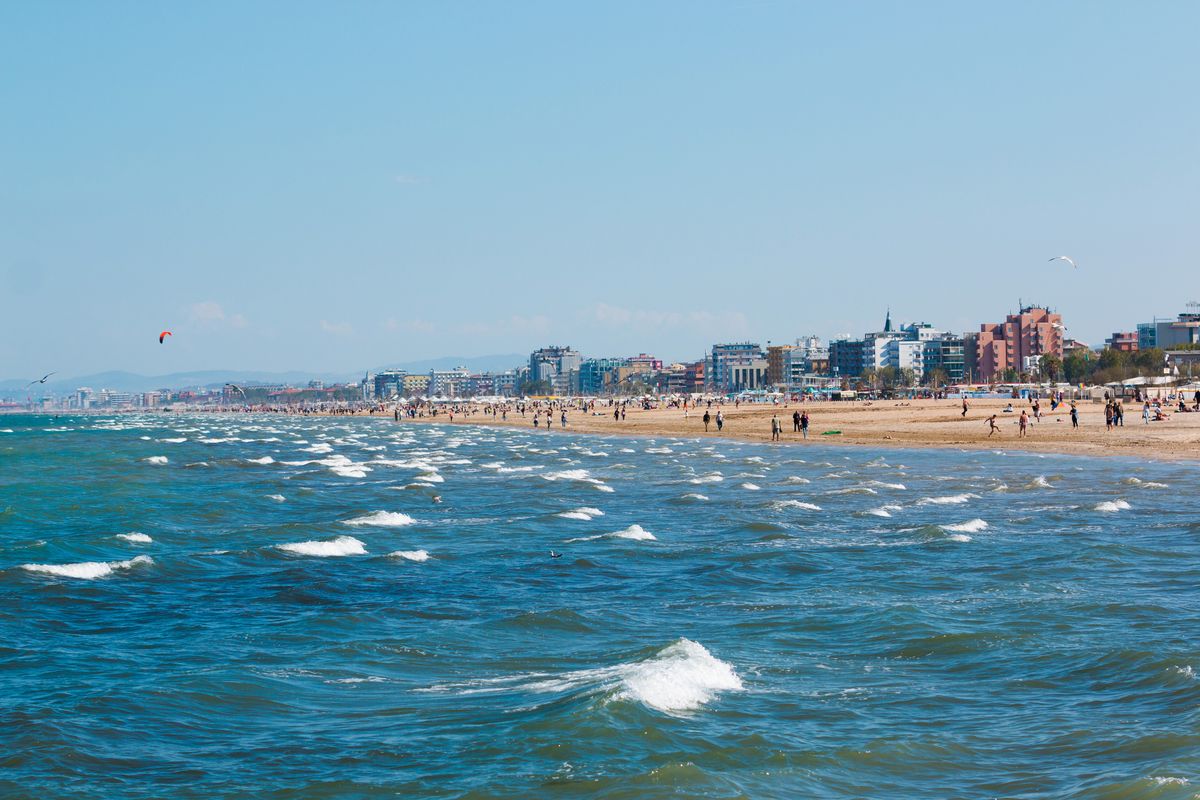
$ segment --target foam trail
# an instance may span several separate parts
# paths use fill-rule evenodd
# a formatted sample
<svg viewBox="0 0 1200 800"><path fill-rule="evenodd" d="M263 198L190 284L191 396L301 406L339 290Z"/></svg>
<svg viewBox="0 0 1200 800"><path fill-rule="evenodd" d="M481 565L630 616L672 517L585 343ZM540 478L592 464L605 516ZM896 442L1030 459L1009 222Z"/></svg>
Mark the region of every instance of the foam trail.
<svg viewBox="0 0 1200 800"><path fill-rule="evenodd" d="M367 515L342 521L342 524L353 526L398 527L414 524L416 520L410 516L399 512L377 511Z"/></svg>
<svg viewBox="0 0 1200 800"><path fill-rule="evenodd" d="M26 564L21 567L27 571L85 580L92 580L107 576L118 570L129 569L137 565L154 563L149 556L142 555L126 561L102 562L84 562L58 565L46 564Z"/></svg>

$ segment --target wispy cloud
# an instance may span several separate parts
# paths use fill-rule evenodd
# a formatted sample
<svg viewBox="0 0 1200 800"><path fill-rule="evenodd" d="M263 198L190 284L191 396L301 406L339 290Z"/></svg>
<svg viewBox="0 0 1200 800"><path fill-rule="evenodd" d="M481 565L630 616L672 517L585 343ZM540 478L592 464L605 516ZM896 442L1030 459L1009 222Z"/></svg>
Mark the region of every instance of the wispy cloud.
<svg viewBox="0 0 1200 800"><path fill-rule="evenodd" d="M417 334L433 334L436 328L435 324L427 320L418 319L399 321L394 318L389 318L385 323L385 328L390 331L400 331Z"/></svg>
<svg viewBox="0 0 1200 800"><path fill-rule="evenodd" d="M629 308L597 302L588 312L590 317L599 324L611 327L625 327L643 329L664 329L688 326L704 327L723 334L739 334L749 330L748 318L741 311L715 312L706 310L674 311Z"/></svg>
<svg viewBox="0 0 1200 800"><path fill-rule="evenodd" d="M321 330L332 335L343 336L347 336L353 333L352 326L347 322L332 322L322 319L319 323Z"/></svg>
<svg viewBox="0 0 1200 800"><path fill-rule="evenodd" d="M246 318L240 313L227 314L221 305L214 301L202 301L189 306L188 318L193 324L210 326L223 325L236 328L245 328L248 324Z"/></svg>

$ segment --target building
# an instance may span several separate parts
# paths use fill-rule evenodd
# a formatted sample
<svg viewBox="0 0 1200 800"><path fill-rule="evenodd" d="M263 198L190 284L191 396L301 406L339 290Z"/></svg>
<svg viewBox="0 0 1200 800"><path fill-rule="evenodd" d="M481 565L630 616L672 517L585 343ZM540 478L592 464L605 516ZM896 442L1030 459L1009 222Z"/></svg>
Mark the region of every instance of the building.
<svg viewBox="0 0 1200 800"><path fill-rule="evenodd" d="M735 362L728 365L730 386L729 391L737 392L767 388L768 361L764 358L757 358Z"/></svg>
<svg viewBox="0 0 1200 800"><path fill-rule="evenodd" d="M863 368L864 343L862 339L840 339L829 342L829 370L831 375L839 377L856 377L862 374Z"/></svg>
<svg viewBox="0 0 1200 800"><path fill-rule="evenodd" d="M1200 344L1200 313L1189 312L1180 314L1173 320L1155 318L1152 322L1138 324L1138 348L1142 350L1156 348L1167 350L1183 345Z"/></svg>
<svg viewBox="0 0 1200 800"><path fill-rule="evenodd" d="M387 399L404 394L403 383L408 371L394 369L381 371L374 376L374 397L380 399Z"/></svg>
<svg viewBox="0 0 1200 800"><path fill-rule="evenodd" d="M963 337L943 333L941 336L924 342L924 371L922 378L927 379L934 369L943 371L947 383L960 383L967 377L967 340Z"/></svg>
<svg viewBox="0 0 1200 800"><path fill-rule="evenodd" d="M793 364L792 353L801 352L798 347L793 345L768 345L767 352L767 360L768 364L767 381L769 385L776 386L783 385L788 382L788 376Z"/></svg>
<svg viewBox="0 0 1200 800"><path fill-rule="evenodd" d="M735 364L745 365L762 358L762 352L759 344L748 342L740 343L716 344L712 346L709 359L709 368L707 373L708 385L715 391L719 393L725 393L733 390L733 382L731 378L730 367Z"/></svg>
<svg viewBox="0 0 1200 800"><path fill-rule="evenodd" d="M582 360L580 353L573 350L568 346L551 346L536 350L531 354L529 364L529 379L535 381L544 381L553 384L556 377L561 375L565 377L580 367Z"/></svg>
<svg viewBox="0 0 1200 800"><path fill-rule="evenodd" d="M1106 347L1113 350L1124 352L1135 352L1139 350L1139 332L1114 332L1105 342Z"/></svg>
<svg viewBox="0 0 1200 800"><path fill-rule="evenodd" d="M581 362L578 372L578 393L585 396L593 396L603 394L606 388L613 380L611 376L615 370L627 364L624 359L612 358L590 358Z"/></svg>
<svg viewBox="0 0 1200 800"><path fill-rule="evenodd" d="M1019 314L1009 314L1004 323L986 323L981 325L976 340L977 381L989 383L1000 381L1007 370L1017 372L1028 371L1027 366L1038 361L1042 355L1052 355L1062 358L1064 353L1062 316L1036 306L1021 307Z"/></svg>
<svg viewBox="0 0 1200 800"><path fill-rule="evenodd" d="M423 396L427 394L430 381L430 377L428 374L404 375L401 387L401 395L407 397L412 397Z"/></svg>
<svg viewBox="0 0 1200 800"><path fill-rule="evenodd" d="M454 397L466 394L471 374L465 367L458 367L450 370L431 370L428 377L427 395L431 397Z"/></svg>

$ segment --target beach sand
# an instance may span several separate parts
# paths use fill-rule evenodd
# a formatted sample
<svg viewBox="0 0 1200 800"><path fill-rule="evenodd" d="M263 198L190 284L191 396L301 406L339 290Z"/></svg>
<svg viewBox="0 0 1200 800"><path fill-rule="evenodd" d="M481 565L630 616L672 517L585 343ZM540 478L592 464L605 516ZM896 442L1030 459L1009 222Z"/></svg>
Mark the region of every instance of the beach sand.
<svg viewBox="0 0 1200 800"><path fill-rule="evenodd" d="M1018 449L1037 452L1127 456L1160 459L1200 458L1200 413L1170 413L1170 420L1143 424L1140 405L1125 403L1125 425L1108 432L1105 428L1104 402L1079 402L1080 428L1072 429L1068 406L1048 414L1049 403L1042 400L1042 422L1032 422L1027 437L1019 438L1017 418L1027 402L1012 400L1014 413L1003 413L1010 400L973 400L966 418L961 417L961 399L931 400L858 402L820 402L774 406L766 405L721 406L726 420L723 431L717 434L715 421L706 434L702 420L704 408L690 410L687 419L681 409L628 409L625 421L614 421L611 407L599 406L595 415L569 410L567 431L586 433L727 438L770 442L771 416L776 413L783 425L782 442L890 446L932 446L971 449ZM478 424L533 428L531 411L525 417L510 409L507 422L482 413L455 416L454 424ZM807 442L792 427L792 412L798 408L809 411L810 428ZM448 423L447 417L440 415L435 419L402 420L401 424ZM1000 432L988 438L987 418L996 413ZM556 413L553 429L563 431ZM824 436L827 431L842 432Z"/></svg>

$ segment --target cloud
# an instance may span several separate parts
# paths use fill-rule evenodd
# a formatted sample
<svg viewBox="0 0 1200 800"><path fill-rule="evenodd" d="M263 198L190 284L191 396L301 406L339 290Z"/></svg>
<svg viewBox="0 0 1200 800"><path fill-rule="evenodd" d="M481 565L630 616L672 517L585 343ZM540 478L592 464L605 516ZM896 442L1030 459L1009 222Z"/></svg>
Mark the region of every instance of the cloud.
<svg viewBox="0 0 1200 800"><path fill-rule="evenodd" d="M422 179L417 176L408 174L399 174L394 176L395 183L402 185L416 185L422 183Z"/></svg>
<svg viewBox="0 0 1200 800"><path fill-rule="evenodd" d="M322 319L319 323L321 330L332 335L345 336L352 334L353 330L349 322L332 322Z"/></svg>
<svg viewBox="0 0 1200 800"><path fill-rule="evenodd" d="M715 312L704 310L696 310L684 312L637 309L610 305L600 302L589 308L588 316L601 325L612 327L629 327L646 330L656 330L684 327L703 327L724 335L744 333L749 330L748 318L741 312Z"/></svg>
<svg viewBox="0 0 1200 800"><path fill-rule="evenodd" d="M210 326L225 325L235 328L245 328L248 324L247 320L241 313L227 314L221 305L214 301L202 301L191 305L188 310L188 318L193 324Z"/></svg>
<svg viewBox="0 0 1200 800"><path fill-rule="evenodd" d="M436 329L435 324L429 321L421 319L398 321L394 318L389 318L385 323L385 328L390 331L402 331L417 334L433 334Z"/></svg>

